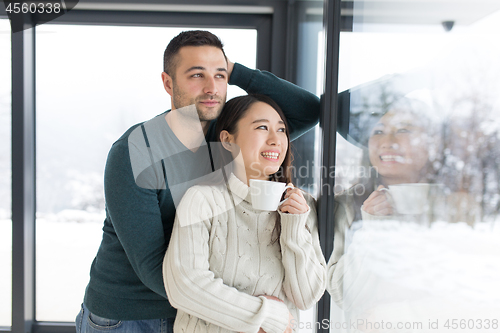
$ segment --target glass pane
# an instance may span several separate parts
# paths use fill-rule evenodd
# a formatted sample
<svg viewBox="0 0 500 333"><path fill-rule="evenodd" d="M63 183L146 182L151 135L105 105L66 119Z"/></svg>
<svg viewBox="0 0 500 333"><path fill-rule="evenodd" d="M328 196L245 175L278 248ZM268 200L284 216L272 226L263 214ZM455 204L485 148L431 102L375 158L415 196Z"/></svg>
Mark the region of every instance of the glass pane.
<svg viewBox="0 0 500 333"><path fill-rule="evenodd" d="M11 109L11 28L8 19L0 19L0 327L5 326L11 326L12 308L12 240L11 201Z"/></svg>
<svg viewBox="0 0 500 333"><path fill-rule="evenodd" d="M340 42L339 111L347 122L339 123L339 139L337 143L336 208L334 251L330 260L329 290L332 296L332 332L373 331L384 332L457 329L473 332L493 323L500 308L500 212L500 97L500 48L496 40L500 39L500 6L496 3L462 2L460 7L443 1L423 3L387 3L354 1L352 32L342 32Z"/></svg>
<svg viewBox="0 0 500 333"><path fill-rule="evenodd" d="M297 41L297 65L295 69L296 84L320 97L323 92L322 80L324 71L322 67L325 59L318 57L319 53L324 47L324 39L322 34L323 24L323 8L321 2L304 1L296 3ZM319 153L320 137L317 133L319 126L316 127L296 140L292 143L294 155L293 166L297 170L294 181L294 184L317 198L318 181L314 166L318 165ZM299 312L300 318L295 318L294 326L298 329L300 333L311 333L315 332L317 326L317 322L316 318L317 314L316 307Z"/></svg>
<svg viewBox="0 0 500 333"><path fill-rule="evenodd" d="M160 75L163 69L163 54L168 41L184 29L172 28L91 26L46 25L37 27L37 247L37 321L73 321L80 308L86 286L88 282L91 263L97 251L102 235L101 227L104 219L103 172L107 154L111 146L130 126L151 118L170 108L170 99L163 87ZM256 30L213 29L212 31L224 41L226 56L251 68L256 68ZM242 90L231 86L228 90L228 98L243 94Z"/></svg>

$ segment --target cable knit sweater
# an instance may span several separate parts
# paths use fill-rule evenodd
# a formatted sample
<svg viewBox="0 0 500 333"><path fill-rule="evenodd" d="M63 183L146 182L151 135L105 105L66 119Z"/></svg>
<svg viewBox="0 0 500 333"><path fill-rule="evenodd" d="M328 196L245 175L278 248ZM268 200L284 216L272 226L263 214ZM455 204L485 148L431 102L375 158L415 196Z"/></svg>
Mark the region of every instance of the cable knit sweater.
<svg viewBox="0 0 500 333"><path fill-rule="evenodd" d="M282 333L288 324L288 310L298 322L298 310L312 307L323 295L326 285L326 264L319 243L315 203L311 196L305 195L310 208L308 212L301 214L292 214L253 210L248 186L231 174L227 184L212 186L195 186L187 191L178 208L171 239L163 265L164 282L169 300L178 310L173 332L257 332L261 327L268 333ZM277 214L281 214L281 234L278 242L272 234L277 218ZM260 295L275 296L285 302L268 299Z"/></svg>

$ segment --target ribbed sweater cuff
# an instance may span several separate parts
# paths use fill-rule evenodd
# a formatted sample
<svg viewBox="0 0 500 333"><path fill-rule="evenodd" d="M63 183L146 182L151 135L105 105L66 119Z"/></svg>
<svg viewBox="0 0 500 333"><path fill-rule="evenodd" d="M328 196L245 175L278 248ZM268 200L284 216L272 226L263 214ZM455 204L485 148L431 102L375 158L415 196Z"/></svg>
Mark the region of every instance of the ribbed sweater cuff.
<svg viewBox="0 0 500 333"><path fill-rule="evenodd" d="M267 333L283 333L288 325L289 317L289 311L285 303L265 298L266 297L260 296L264 301L263 305L267 308L265 312L268 314L267 318L263 322L261 328Z"/></svg>
<svg viewBox="0 0 500 333"><path fill-rule="evenodd" d="M301 234L302 236L303 229L306 225L307 220L311 209L306 212L301 214L295 214L283 213L279 211L281 218L281 229L282 237L295 241L299 240Z"/></svg>
<svg viewBox="0 0 500 333"><path fill-rule="evenodd" d="M253 76L253 70L250 69L238 63L234 63L234 66L229 80L229 84L238 86L244 90L246 90L249 86Z"/></svg>

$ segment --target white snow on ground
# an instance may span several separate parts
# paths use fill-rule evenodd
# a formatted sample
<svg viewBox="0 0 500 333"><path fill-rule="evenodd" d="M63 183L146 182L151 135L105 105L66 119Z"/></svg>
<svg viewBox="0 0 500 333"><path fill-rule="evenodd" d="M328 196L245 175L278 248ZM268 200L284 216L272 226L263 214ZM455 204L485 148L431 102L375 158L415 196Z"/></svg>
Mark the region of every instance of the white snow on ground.
<svg viewBox="0 0 500 333"><path fill-rule="evenodd" d="M12 296L11 298L12 288L12 237L11 220L1 218L0 221L0 326L11 326L11 317L12 315L11 308Z"/></svg>
<svg viewBox="0 0 500 333"><path fill-rule="evenodd" d="M53 216L54 220L47 220L43 218L37 219L37 230L36 279L37 297L36 318L41 321L74 321L80 307L89 277L90 266L99 246L102 235L102 215L93 222L82 223L73 222L69 219L62 223L60 216ZM11 234L11 220L0 220L0 267L2 267L0 277L0 326L10 326L11 320ZM74 214L74 217L82 217L84 213Z"/></svg>
<svg viewBox="0 0 500 333"><path fill-rule="evenodd" d="M363 320L378 324L377 329L372 326L365 326L376 332L443 332L451 330L445 327L446 321L456 319L459 324L463 321L462 330L459 326L452 331L473 332L478 331L480 326L486 326L486 319L500 321L500 224L481 223L472 228L463 223L450 224L442 222L434 223L430 228L415 224L390 221L365 221L362 229L355 232L345 257L344 276L344 313L333 311L336 321ZM403 329L394 327L399 323L418 322L423 324L418 330L414 327ZM392 328L379 326L382 321L391 323ZM335 332L357 332L352 326L350 330L331 330ZM439 326L429 327L438 320Z"/></svg>

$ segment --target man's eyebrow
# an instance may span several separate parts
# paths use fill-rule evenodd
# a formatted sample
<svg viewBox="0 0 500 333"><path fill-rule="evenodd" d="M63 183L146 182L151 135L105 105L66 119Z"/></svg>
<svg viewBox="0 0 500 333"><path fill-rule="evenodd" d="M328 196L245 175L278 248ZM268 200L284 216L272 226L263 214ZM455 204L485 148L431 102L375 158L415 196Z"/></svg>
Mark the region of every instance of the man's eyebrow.
<svg viewBox="0 0 500 333"><path fill-rule="evenodd" d="M194 70L205 70L205 67L201 66L193 66L189 68L184 72L187 73Z"/></svg>
<svg viewBox="0 0 500 333"><path fill-rule="evenodd" d="M184 72L187 73L191 71L198 70L206 70L206 68L202 66L193 66L189 68ZM219 72L222 71L227 73L227 69L225 68L217 68L218 73Z"/></svg>

